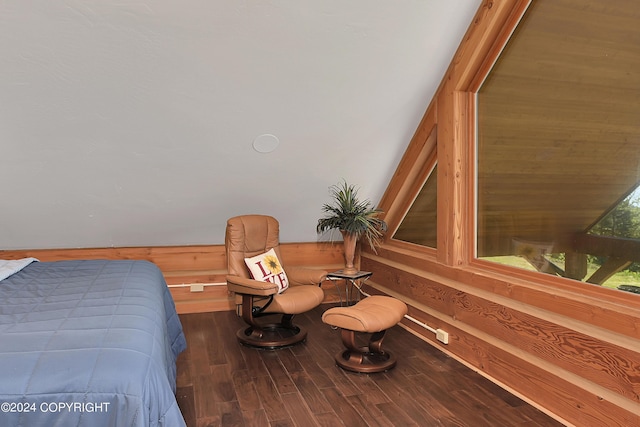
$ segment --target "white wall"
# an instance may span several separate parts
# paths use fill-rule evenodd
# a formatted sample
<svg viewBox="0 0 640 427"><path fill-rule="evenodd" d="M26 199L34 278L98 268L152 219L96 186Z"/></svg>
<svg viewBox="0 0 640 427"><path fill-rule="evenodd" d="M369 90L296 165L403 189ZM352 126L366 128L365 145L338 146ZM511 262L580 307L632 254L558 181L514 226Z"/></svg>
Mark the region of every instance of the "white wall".
<svg viewBox="0 0 640 427"><path fill-rule="evenodd" d="M282 241L313 241L322 203L328 202L328 187L343 178L361 187L361 195L378 202L481 0L400 0L203 1L8 0L0 8L0 175L2 203L0 207L0 249L208 244L223 243L226 218L245 213L271 213L282 222ZM253 150L253 139L262 134L275 134L281 142L275 151L264 155Z"/></svg>

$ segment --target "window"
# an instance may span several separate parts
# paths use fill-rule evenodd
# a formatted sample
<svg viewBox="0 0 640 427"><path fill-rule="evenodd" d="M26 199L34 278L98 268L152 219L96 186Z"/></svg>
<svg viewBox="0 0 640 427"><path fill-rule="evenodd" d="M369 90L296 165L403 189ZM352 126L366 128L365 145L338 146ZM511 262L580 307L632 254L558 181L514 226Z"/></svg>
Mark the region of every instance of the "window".
<svg viewBox="0 0 640 427"><path fill-rule="evenodd" d="M587 8L568 0L539 0L532 4L480 89L477 98L477 258L630 291L640 290L640 275L635 263L640 261L640 235L637 228L640 221L640 209L635 191L640 183L640 76L640 24L624 7L629 2L609 1L590 2ZM620 230L620 215L627 217L625 234L604 233L615 225Z"/></svg>
<svg viewBox="0 0 640 427"><path fill-rule="evenodd" d="M426 181L393 237L398 240L400 240L434 248L437 248L437 164L429 175Z"/></svg>

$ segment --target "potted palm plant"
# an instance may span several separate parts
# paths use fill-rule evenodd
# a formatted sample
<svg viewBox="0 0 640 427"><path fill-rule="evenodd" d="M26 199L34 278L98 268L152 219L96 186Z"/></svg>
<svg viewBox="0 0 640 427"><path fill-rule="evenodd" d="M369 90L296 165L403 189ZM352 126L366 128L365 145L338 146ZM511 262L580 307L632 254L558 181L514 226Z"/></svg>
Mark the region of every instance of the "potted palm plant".
<svg viewBox="0 0 640 427"><path fill-rule="evenodd" d="M344 274L353 274L358 271L354 266L355 250L358 241L364 237L373 250L379 245L384 232L387 228L386 222L379 217L383 212L374 208L369 200L359 200L356 187L344 181L330 187L330 193L334 202L323 205L322 210L326 215L318 221L316 230L319 235L329 230L338 229L341 233L344 241L345 263Z"/></svg>

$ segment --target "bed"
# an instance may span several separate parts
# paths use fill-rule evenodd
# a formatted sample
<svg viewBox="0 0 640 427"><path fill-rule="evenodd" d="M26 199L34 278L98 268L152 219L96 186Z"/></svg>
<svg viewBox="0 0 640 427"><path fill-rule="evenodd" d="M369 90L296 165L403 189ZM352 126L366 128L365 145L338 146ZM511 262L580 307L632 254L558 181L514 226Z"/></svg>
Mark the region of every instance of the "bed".
<svg viewBox="0 0 640 427"><path fill-rule="evenodd" d="M175 398L176 376L176 358L186 347L185 337L172 299L160 270L151 262L126 260L83 260L79 261L30 262L0 282L0 425L33 427L46 426L136 427L163 426L179 427L185 424Z"/></svg>

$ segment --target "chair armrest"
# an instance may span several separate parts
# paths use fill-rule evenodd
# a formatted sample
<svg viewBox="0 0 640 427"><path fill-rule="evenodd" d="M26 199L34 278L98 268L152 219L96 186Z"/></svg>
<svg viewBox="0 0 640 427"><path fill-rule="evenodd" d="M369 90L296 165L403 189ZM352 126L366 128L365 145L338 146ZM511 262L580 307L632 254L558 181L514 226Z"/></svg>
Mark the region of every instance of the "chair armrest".
<svg viewBox="0 0 640 427"><path fill-rule="evenodd" d="M287 267L286 272L288 278L291 283L295 285L313 285L318 286L321 282L325 280L327 275L327 271L302 267Z"/></svg>
<svg viewBox="0 0 640 427"><path fill-rule="evenodd" d="M261 296L268 296L278 292L278 286L274 283L259 281L239 276L231 275L226 276L228 290L240 294L247 294Z"/></svg>

